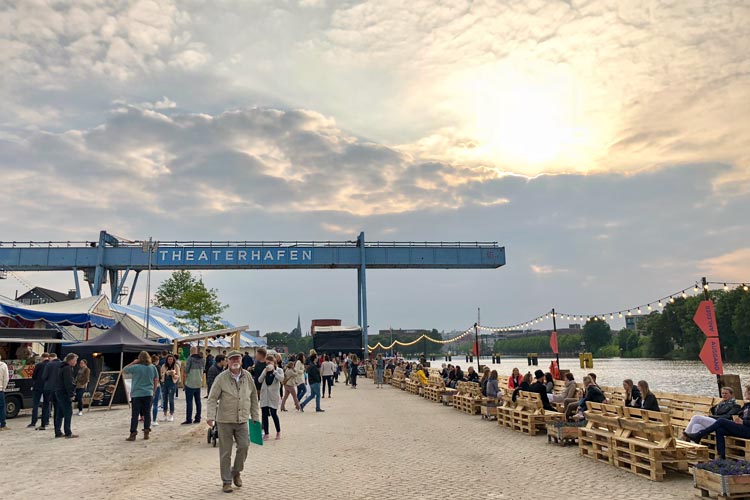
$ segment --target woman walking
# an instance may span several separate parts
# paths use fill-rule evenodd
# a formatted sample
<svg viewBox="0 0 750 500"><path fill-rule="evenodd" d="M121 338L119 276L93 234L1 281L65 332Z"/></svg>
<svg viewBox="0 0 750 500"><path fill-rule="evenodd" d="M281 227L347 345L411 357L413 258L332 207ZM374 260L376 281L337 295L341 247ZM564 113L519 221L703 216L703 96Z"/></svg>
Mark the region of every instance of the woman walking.
<svg viewBox="0 0 750 500"><path fill-rule="evenodd" d="M161 368L162 399L163 415L162 421L174 422L174 400L176 392L177 383L180 379L180 366L173 354L168 354L166 361ZM169 417L166 416L169 410Z"/></svg>
<svg viewBox="0 0 750 500"><path fill-rule="evenodd" d="M357 379L359 363L359 359L356 354L352 354L350 360L350 365L351 369L350 378L351 385L353 389L357 389Z"/></svg>
<svg viewBox="0 0 750 500"><path fill-rule="evenodd" d="M383 384L385 364L382 354L378 354L376 360L376 364L377 388L382 388Z"/></svg>
<svg viewBox="0 0 750 500"><path fill-rule="evenodd" d="M285 405L288 397L291 395L295 405L295 409L299 410L299 401L297 397L297 389L295 383L297 376L297 374L294 368L295 364L295 361L290 361L287 365L284 374L283 384L285 392L284 396L281 402L281 411L286 412Z"/></svg>
<svg viewBox="0 0 750 500"><path fill-rule="evenodd" d="M301 351L297 356L294 366L295 373L296 373L295 383L297 387L297 402L301 401L307 390L305 382L305 356Z"/></svg>
<svg viewBox="0 0 750 500"><path fill-rule="evenodd" d="M159 406L161 402L161 382L156 388L152 400L152 415L151 426L157 426L159 425L157 421ZM155 367L159 370L159 356L155 354L151 356L152 364ZM159 373L160 379L161 381L161 376Z"/></svg>
<svg viewBox="0 0 750 500"><path fill-rule="evenodd" d="M260 398L259 402L262 414L263 440L269 440L269 424L268 420L270 416L273 420L276 431L276 440L281 439L281 429L277 411L280 405L280 392L281 383L284 377L284 372L280 367L276 367L274 357L270 356L267 359L267 366L258 377L258 381L261 385Z"/></svg>
<svg viewBox="0 0 750 500"><path fill-rule="evenodd" d="M329 400L331 397L331 391L333 383L333 378L335 369L335 365L330 359L329 355L324 355L324 361L321 366L322 386L322 397L325 398L325 391L328 386L328 394Z"/></svg>

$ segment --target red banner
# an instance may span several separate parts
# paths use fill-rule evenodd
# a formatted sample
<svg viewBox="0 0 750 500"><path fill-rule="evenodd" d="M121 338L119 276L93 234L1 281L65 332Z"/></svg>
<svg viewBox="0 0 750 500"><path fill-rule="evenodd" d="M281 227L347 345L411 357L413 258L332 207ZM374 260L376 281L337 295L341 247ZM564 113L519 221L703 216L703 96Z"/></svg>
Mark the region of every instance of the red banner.
<svg viewBox="0 0 750 500"><path fill-rule="evenodd" d="M554 379L559 380L561 379L560 375L559 366L558 367L556 360L552 360L550 366L550 372L553 376Z"/></svg>
<svg viewBox="0 0 750 500"><path fill-rule="evenodd" d="M475 341L472 346L472 351L473 355L478 356L479 351L479 347L478 342Z"/></svg>
<svg viewBox="0 0 750 500"><path fill-rule="evenodd" d="M706 340L702 349L701 349L699 357L711 373L717 375L723 375L723 366L721 353L720 349L721 349L718 337L708 337Z"/></svg>
<svg viewBox="0 0 750 500"><path fill-rule="evenodd" d="M558 338L557 333L556 331L552 331L550 339L550 346L554 354L559 354Z"/></svg>
<svg viewBox="0 0 750 500"><path fill-rule="evenodd" d="M694 316L694 321L699 327L706 337L718 337L718 330L713 302L709 300L703 300L700 304Z"/></svg>

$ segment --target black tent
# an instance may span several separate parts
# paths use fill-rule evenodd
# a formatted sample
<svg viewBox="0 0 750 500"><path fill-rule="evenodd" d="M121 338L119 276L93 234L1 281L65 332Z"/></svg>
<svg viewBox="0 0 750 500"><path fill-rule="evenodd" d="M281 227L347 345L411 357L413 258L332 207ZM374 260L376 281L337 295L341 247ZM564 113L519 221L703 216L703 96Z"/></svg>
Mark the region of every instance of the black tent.
<svg viewBox="0 0 750 500"><path fill-rule="evenodd" d="M73 352L80 355L98 353L106 354L117 353L137 353L141 351L145 351L153 353L160 352L168 348L167 344L162 344L141 338L137 336L127 329L122 323L118 323L103 334L91 340L85 342L63 345L63 352Z"/></svg>
<svg viewBox="0 0 750 500"><path fill-rule="evenodd" d="M80 359L86 359L91 370L91 377L89 387L94 385L100 372L105 371L120 370L127 364L134 360L139 352L144 351L151 353L156 353L166 350L172 351L170 344L163 344L151 341L138 336L129 330L122 323L118 323L98 337L88 341L77 343L66 344L62 346L63 355L71 352L78 354ZM119 384L114 399L114 403L127 403L127 399L122 386Z"/></svg>

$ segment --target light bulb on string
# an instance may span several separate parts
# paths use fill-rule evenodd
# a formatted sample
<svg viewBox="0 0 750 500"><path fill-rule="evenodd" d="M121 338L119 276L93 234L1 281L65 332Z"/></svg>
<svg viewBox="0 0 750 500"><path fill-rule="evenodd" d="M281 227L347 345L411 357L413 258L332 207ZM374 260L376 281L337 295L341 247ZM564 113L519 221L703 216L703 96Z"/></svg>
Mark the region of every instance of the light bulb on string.
<svg viewBox="0 0 750 500"><path fill-rule="evenodd" d="M650 312L652 309L652 308L651 304L648 304L647 308Z"/></svg>
<svg viewBox="0 0 750 500"><path fill-rule="evenodd" d="M663 304L661 300L659 300L658 305L661 308L663 308Z"/></svg>
<svg viewBox="0 0 750 500"><path fill-rule="evenodd" d="M706 284L702 287L706 290L709 290L709 286L710 285Z"/></svg>
<svg viewBox="0 0 750 500"><path fill-rule="evenodd" d="M639 314L642 314L642 311L640 307L637 309L637 313Z"/></svg>
<svg viewBox="0 0 750 500"><path fill-rule="evenodd" d="M748 291L749 289L747 285L743 283L743 289L744 291Z"/></svg>
<svg viewBox="0 0 750 500"><path fill-rule="evenodd" d="M629 310L628 309L627 314L628 316L632 316L632 312Z"/></svg>
<svg viewBox="0 0 750 500"><path fill-rule="evenodd" d="M726 283L724 283L724 288L723 288L725 292L729 290L729 289Z"/></svg>
<svg viewBox="0 0 750 500"><path fill-rule="evenodd" d="M675 301L674 297L670 296L669 301L670 303L674 303Z"/></svg>
<svg viewBox="0 0 750 500"><path fill-rule="evenodd" d="M622 312L618 312L618 318L622 318L623 317Z"/></svg>
<svg viewBox="0 0 750 500"><path fill-rule="evenodd" d="M696 284L694 288L694 292L697 293L699 290L699 288L697 284ZM683 293L684 295L684 290Z"/></svg>
<svg viewBox="0 0 750 500"><path fill-rule="evenodd" d="M686 292L683 290L682 294L682 298L685 299L687 298ZM696 288L696 293L697 291L697 286Z"/></svg>
<svg viewBox="0 0 750 500"><path fill-rule="evenodd" d="M610 318L611 320L614 319L614 316L611 312L610 314Z"/></svg>

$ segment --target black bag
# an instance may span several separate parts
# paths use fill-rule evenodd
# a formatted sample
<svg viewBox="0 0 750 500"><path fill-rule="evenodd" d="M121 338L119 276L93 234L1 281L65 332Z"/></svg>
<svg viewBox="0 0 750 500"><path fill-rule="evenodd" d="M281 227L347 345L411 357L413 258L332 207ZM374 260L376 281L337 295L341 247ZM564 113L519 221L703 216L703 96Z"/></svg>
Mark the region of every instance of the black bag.
<svg viewBox="0 0 750 500"><path fill-rule="evenodd" d="M265 381L269 386L273 384L275 380L275 373L273 372L271 372L266 374Z"/></svg>

